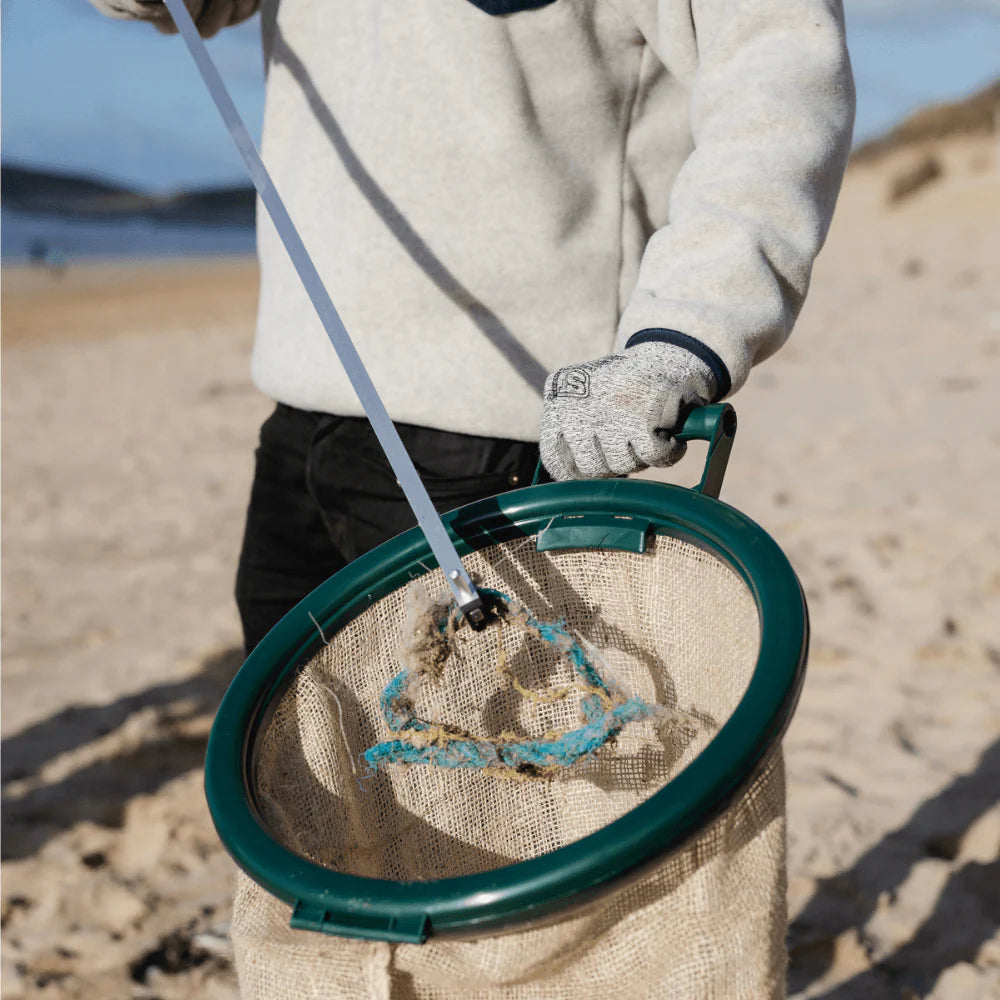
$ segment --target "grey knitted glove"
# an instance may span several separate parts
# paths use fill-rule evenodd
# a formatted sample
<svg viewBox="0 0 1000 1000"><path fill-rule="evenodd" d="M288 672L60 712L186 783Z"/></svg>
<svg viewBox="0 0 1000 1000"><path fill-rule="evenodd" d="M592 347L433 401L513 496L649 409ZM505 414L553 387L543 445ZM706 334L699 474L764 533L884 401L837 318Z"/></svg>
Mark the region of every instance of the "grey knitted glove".
<svg viewBox="0 0 1000 1000"><path fill-rule="evenodd" d="M224 27L236 24L250 17L257 9L260 0L184 0L202 37L211 37ZM92 4L102 13L112 17L147 20L152 21L161 32L174 33L176 29L163 0L91 0Z"/></svg>
<svg viewBox="0 0 1000 1000"><path fill-rule="evenodd" d="M625 349L622 353L557 370L546 380L540 436L541 461L554 480L607 477L627 474L651 466L671 466L683 456L687 446L672 436L692 408L712 401L717 389L715 377L706 363L686 349L669 343L645 342Z"/></svg>

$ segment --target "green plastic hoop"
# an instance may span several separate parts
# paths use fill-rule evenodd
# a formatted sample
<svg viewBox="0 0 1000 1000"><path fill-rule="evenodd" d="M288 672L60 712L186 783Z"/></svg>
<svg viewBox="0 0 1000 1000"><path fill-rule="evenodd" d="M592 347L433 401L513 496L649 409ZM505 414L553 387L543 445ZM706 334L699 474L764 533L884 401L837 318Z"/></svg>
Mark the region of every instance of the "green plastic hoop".
<svg viewBox="0 0 1000 1000"><path fill-rule="evenodd" d="M742 577L756 602L761 626L760 648L753 675L734 713L693 762L658 792L608 826L545 855L480 874L433 881L404 883L342 874L310 862L275 841L260 820L251 795L254 735L294 674L323 644L317 624L328 637L384 596L436 565L421 531L416 527L371 551L321 585L290 611L252 652L227 691L211 730L206 761L206 796L219 836L238 865L258 884L293 907L292 926L345 936L418 943L432 936L478 936L549 917L630 880L685 843L733 801L780 738L793 713L802 682L808 646L808 614L801 587L786 557L764 529L716 498L735 428L735 414L727 404L696 411L685 426L685 436L710 440L701 491L639 480L576 481L533 486L472 504L443 517L460 554L545 531L548 540L556 517L573 515L557 532L555 547L619 548L642 551L650 534L675 536L710 551Z"/></svg>

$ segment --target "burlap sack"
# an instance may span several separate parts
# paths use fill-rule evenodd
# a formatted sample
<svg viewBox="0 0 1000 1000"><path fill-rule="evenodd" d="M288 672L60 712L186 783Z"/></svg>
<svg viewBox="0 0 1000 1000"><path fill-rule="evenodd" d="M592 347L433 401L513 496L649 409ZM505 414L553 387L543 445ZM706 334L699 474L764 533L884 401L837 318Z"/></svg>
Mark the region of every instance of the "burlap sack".
<svg viewBox="0 0 1000 1000"><path fill-rule="evenodd" d="M427 880L481 872L551 851L603 827L663 787L696 756L733 711L753 672L760 637L756 606L744 582L715 556L678 539L659 537L646 554L588 551L536 553L532 539L488 548L464 559L477 581L518 598L540 619L563 619L600 650L616 680L637 695L678 712L667 727L633 722L594 758L547 780L511 781L484 772L413 765L366 776L358 755L389 734L379 708L380 691L396 672L405 593L394 591L333 637L286 691L256 746L256 796L273 836L304 857L344 873L399 880ZM244 1000L553 1000L557 998L765 1000L784 997L785 873L784 774L778 750L758 771L745 793L697 837L630 886L540 927L522 927L475 940L431 939L424 945L374 943L289 929L290 909L241 875L231 930ZM442 679L421 694L420 714L487 736L513 729L532 735L576 726L578 702L530 703L510 687L496 669L499 630L512 672L526 688L552 689L572 679L569 666L546 647L511 629L460 632ZM444 586L437 570L426 578L430 589Z"/></svg>

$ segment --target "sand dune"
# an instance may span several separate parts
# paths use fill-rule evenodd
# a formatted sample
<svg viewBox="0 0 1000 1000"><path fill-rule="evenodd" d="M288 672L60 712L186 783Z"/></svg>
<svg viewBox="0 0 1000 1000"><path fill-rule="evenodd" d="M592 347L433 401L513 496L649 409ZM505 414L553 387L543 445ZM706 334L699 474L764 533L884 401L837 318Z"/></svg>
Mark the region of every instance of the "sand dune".
<svg viewBox="0 0 1000 1000"><path fill-rule="evenodd" d="M801 999L1000 998L1000 523L996 515L1000 475L1000 166L995 135L921 136L853 165L795 337L735 399L741 425L723 497L758 520L788 551L809 595L815 638L806 690L786 742L790 779L790 992ZM240 658L231 587L257 427L271 406L250 387L247 374L256 284L252 261L3 273L4 597L3 804L3 996L232 1000L236 994L226 939L233 869L212 831L201 791L200 763L214 707ZM683 482L697 475L693 456L675 474Z"/></svg>

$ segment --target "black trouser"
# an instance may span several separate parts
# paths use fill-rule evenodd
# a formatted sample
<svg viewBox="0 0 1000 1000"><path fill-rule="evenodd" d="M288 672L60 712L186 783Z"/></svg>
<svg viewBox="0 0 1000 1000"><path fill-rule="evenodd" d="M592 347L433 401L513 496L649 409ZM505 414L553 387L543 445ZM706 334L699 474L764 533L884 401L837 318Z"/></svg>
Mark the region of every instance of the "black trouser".
<svg viewBox="0 0 1000 1000"><path fill-rule="evenodd" d="M236 586L236 597L248 653L284 614L322 582L358 556L417 523L367 420L303 411L281 404L262 426ZM537 444L451 433L413 425L397 424L399 434L437 509L441 512L530 483L539 457Z"/></svg>

